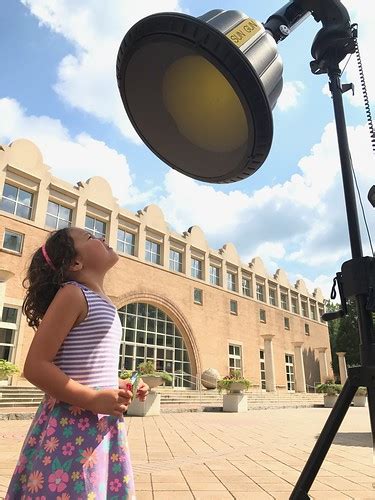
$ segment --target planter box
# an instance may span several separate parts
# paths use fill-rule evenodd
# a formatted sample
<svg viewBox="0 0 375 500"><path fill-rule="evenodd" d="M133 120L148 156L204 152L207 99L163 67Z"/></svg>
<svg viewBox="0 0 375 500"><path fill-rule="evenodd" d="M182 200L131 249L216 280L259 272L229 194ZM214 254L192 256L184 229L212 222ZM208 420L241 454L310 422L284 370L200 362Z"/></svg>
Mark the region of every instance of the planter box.
<svg viewBox="0 0 375 500"><path fill-rule="evenodd" d="M338 398L338 395L329 395L325 394L324 397L324 407L331 408L334 406Z"/></svg>
<svg viewBox="0 0 375 500"><path fill-rule="evenodd" d="M155 392L150 392L146 398L145 402L141 402L136 398L132 401L128 408L127 415L132 416L149 416L160 415L160 407L161 395Z"/></svg>
<svg viewBox="0 0 375 500"><path fill-rule="evenodd" d="M239 393L234 393L228 394L223 395L223 412L230 412L243 413L248 411L248 406L247 395Z"/></svg>
<svg viewBox="0 0 375 500"><path fill-rule="evenodd" d="M366 402L367 396L361 396L355 395L353 399L353 406L358 407L364 407L366 406Z"/></svg>

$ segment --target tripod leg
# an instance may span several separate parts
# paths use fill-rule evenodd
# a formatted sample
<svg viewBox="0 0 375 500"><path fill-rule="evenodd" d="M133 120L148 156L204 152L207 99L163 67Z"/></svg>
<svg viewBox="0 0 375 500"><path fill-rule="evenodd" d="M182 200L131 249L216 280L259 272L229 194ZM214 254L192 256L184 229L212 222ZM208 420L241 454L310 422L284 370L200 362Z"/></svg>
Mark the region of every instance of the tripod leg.
<svg viewBox="0 0 375 500"><path fill-rule="evenodd" d="M350 385L349 380L347 380L339 397L327 420L307 462L300 476L290 497L290 500L305 500L309 499L308 492L320 468L329 449L349 407L356 391L357 387Z"/></svg>
<svg viewBox="0 0 375 500"><path fill-rule="evenodd" d="M367 387L368 395L368 404L370 420L371 427L372 433L372 437L373 457L373 461L375 465L375 388L373 387Z"/></svg>

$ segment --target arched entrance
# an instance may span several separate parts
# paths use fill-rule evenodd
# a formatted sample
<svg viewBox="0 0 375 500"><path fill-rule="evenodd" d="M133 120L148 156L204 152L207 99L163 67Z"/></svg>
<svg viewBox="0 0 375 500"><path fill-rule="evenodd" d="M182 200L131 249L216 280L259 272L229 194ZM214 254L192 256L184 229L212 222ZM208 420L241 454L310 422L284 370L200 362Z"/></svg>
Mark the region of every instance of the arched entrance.
<svg viewBox="0 0 375 500"><path fill-rule="evenodd" d="M170 316L158 306L145 301L139 301L126 304L118 310L123 330L119 360L119 370L135 370L140 363L151 360L157 370L163 370L173 375L173 382L168 384L176 387L195 388L195 378L192 373L192 363L190 362L189 351L179 328Z"/></svg>

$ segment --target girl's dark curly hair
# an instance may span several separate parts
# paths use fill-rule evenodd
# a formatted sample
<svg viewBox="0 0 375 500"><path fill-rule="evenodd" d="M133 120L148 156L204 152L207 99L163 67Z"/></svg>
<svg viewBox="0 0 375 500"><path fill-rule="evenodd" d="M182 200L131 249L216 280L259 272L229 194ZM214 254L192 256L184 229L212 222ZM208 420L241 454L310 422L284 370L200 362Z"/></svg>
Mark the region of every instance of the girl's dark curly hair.
<svg viewBox="0 0 375 500"><path fill-rule="evenodd" d="M68 278L69 267L73 262L76 255L73 238L71 237L69 228L63 228L52 233L48 238L45 244L45 249L51 261L52 267L46 260L40 247L32 256L30 265L23 283L24 288L26 288L26 295L23 302L22 311L26 316L28 325L36 329L60 287Z"/></svg>

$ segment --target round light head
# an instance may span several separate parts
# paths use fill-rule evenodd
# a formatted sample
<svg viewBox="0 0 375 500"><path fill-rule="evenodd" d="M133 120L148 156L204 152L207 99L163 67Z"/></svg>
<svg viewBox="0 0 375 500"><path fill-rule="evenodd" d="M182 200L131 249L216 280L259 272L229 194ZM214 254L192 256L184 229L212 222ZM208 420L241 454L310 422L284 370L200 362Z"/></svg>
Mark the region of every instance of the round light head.
<svg viewBox="0 0 375 500"><path fill-rule="evenodd" d="M156 14L143 19L130 29L120 46L117 63L117 79L123 103L131 122L146 145L161 159L171 167L189 176L203 181L220 183L240 180L252 174L265 161L271 145L273 132L271 108L275 94L279 95L281 88L281 75L278 70L279 81L270 85L272 91L268 92L261 78L265 75L270 81L269 64L266 60L264 48L258 47L256 59L258 66L264 66L263 74L259 75L255 67L249 61L244 50L256 46L255 41L265 37L262 26L238 13L232 17L228 27L228 16L223 18L222 11L213 11L198 19L182 14ZM233 39L233 33L237 40L242 29L247 38L242 44ZM222 31L223 19L227 23L225 35ZM217 26L221 14L221 26Z"/></svg>

